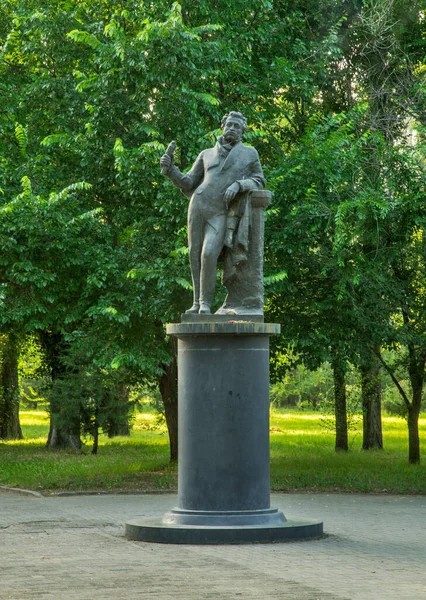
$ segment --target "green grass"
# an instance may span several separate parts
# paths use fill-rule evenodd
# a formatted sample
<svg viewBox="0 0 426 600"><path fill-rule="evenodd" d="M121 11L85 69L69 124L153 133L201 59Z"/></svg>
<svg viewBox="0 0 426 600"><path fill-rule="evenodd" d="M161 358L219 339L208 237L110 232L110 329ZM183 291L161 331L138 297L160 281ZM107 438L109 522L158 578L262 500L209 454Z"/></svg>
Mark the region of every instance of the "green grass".
<svg viewBox="0 0 426 600"><path fill-rule="evenodd" d="M91 442L79 452L71 451L52 451L45 448L49 425L47 413L40 411L21 411L21 424L25 440L0 443L0 485L42 491L75 490L160 489L176 489L176 468L169 465L169 452L167 431L162 427L153 431L152 427L155 423L155 416L151 414L139 414L136 419L131 437L116 437L111 439L101 434L98 456L91 456Z"/></svg>
<svg viewBox="0 0 426 600"><path fill-rule="evenodd" d="M324 419L316 413L310 413L273 411L271 421L271 486L273 490L323 491L419 494L426 494L426 465L408 465L408 453L407 424L403 419L394 417L383 417L383 425L384 451L362 451L362 422L360 418L354 430L349 432L349 452L334 452L334 433L324 427ZM426 453L426 419L424 415L420 422L420 437L422 441L422 454ZM426 464L426 456L422 462Z"/></svg>
<svg viewBox="0 0 426 600"><path fill-rule="evenodd" d="M164 426L156 427L156 416L148 412L137 415L131 437L109 438L101 436L98 456L92 456L90 443L80 452L45 450L48 428L48 414L41 411L21 411L21 421L25 440L0 443L0 485L49 492L64 490L165 490L177 488L177 467L169 465L168 435ZM360 421L350 433L350 449L348 453L335 453L334 448L334 433L326 429L323 418L316 413L273 410L271 416L271 489L278 491L309 491L426 494L426 466L408 466L407 426L404 420L393 417L383 417L384 451L362 451L362 425ZM426 415L420 421L420 434L425 465L426 459Z"/></svg>

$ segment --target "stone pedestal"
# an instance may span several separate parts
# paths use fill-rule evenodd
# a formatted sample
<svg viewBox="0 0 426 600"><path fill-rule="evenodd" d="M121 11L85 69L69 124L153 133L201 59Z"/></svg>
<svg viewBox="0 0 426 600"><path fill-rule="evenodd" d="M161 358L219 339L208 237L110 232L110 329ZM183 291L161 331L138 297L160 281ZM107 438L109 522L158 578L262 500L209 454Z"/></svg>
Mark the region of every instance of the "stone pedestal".
<svg viewBox="0 0 426 600"><path fill-rule="evenodd" d="M256 190L248 193L245 199L248 205L249 221L249 236L246 260L235 268L231 268L233 254L227 249L224 254L224 265L223 282L228 292L224 303L215 314L232 315L259 315L263 317L264 303L263 268L264 246L265 211L271 201L272 196L271 192L264 190ZM233 275L227 277L229 273Z"/></svg>
<svg viewBox="0 0 426 600"><path fill-rule="evenodd" d="M126 524L126 536L133 539L156 542L202 544L287 541L320 537L323 532L322 523L295 523L287 520L282 512L270 507L269 444L269 336L279 332L279 325L245 320L240 317L232 321L217 316L203 317L196 315L185 319L184 323L167 325L167 333L178 337L179 451L178 506L168 511L160 522L136 520Z"/></svg>

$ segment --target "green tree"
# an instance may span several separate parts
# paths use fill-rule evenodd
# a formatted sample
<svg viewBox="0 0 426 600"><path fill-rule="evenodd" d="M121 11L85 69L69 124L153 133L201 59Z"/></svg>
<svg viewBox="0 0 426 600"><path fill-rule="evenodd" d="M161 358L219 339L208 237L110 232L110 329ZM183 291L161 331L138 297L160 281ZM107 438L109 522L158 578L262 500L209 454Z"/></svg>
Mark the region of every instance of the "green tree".
<svg viewBox="0 0 426 600"><path fill-rule="evenodd" d="M420 123L424 104L422 67L418 64L420 47L424 47L423 34L424 24L419 5L404 14L407 2L366 3L348 18L338 37L340 56L333 67L340 72L349 71L345 76L330 75L333 103L328 99L311 119L304 135L274 171L273 185L280 204L270 214L269 265L287 266L287 277L270 297L271 314L286 321L285 329L308 360L320 362L334 347L333 355L360 365L375 364L380 355L378 348L395 343L397 317L407 304L418 307L404 322L404 333L410 332L412 386L418 399L423 362L419 333L422 329L421 298L422 249L418 242L413 246L420 224L418 203L422 177L423 148L420 135L414 148L409 146L406 131L408 119L416 117ZM337 83L345 80L351 83L346 107L333 90ZM394 250L400 256L410 255L411 260L403 263L403 276L398 268L389 272ZM416 462L415 451L410 449L409 462ZM413 29L416 35L416 44L408 33ZM401 345L408 343L408 338L398 337ZM414 290L420 297L412 305Z"/></svg>
<svg viewBox="0 0 426 600"><path fill-rule="evenodd" d="M376 3L366 3L352 34L357 38L355 56L359 69L356 85L363 91L368 103L364 127L377 134L376 139L371 139L368 164L364 163L364 186L382 205L381 211L363 211L362 218L357 208L358 223L350 232L363 242L360 250L374 282L378 284L366 306L376 311L386 297L386 310L382 312L381 334L376 338L378 345L367 343L389 372L389 368L378 350L380 342L395 344L395 334L401 347L406 347L409 358L407 365L412 388L411 402L404 399L408 412L409 438L409 462L414 463L420 461L420 448L418 442L418 421L423 383L424 354L418 333L422 329L424 317L420 308L422 295L423 248L414 241L424 224L417 219L412 219L410 215L418 210L419 194L422 179L424 148L420 138L413 149L413 128L422 123L425 103L424 78L419 60L423 59L420 48L424 48L424 21L421 3L392 0L382 0ZM397 314L402 314L406 325L404 337L395 325L390 332L387 328L387 321L398 322ZM399 267L401 256L411 256L407 264L402 263L402 273ZM374 326L378 320L370 317L370 331L374 331ZM377 261L378 254L386 255L386 262ZM406 308L407 301L414 309L413 315ZM375 269L380 263L380 274Z"/></svg>

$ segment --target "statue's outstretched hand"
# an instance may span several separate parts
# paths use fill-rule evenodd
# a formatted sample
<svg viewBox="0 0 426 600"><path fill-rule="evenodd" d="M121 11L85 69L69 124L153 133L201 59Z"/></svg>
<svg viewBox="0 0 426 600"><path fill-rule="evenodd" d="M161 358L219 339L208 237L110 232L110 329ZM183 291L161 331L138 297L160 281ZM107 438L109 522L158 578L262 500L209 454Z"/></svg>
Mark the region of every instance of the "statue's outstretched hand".
<svg viewBox="0 0 426 600"><path fill-rule="evenodd" d="M166 153L161 157L160 161L161 171L163 175L167 175L173 161L174 154L176 147L176 141L171 141L166 150Z"/></svg>
<svg viewBox="0 0 426 600"><path fill-rule="evenodd" d="M240 189L240 184L236 182L229 186L225 192L224 197L226 208L228 208L230 204Z"/></svg>
<svg viewBox="0 0 426 600"><path fill-rule="evenodd" d="M168 154L164 154L161 158L160 161L160 165L163 172L163 168L166 172L169 170L172 163L172 158Z"/></svg>

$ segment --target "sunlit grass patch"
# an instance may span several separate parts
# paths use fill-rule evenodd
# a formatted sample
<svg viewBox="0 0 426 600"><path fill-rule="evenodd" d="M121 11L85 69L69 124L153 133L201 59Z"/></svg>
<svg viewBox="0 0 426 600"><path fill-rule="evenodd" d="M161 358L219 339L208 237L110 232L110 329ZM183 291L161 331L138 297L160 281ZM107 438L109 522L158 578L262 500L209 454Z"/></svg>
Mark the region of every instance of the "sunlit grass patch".
<svg viewBox="0 0 426 600"><path fill-rule="evenodd" d="M21 411L20 419L25 439L0 443L0 485L38 490L132 489L165 489L176 487L176 468L169 465L169 452L167 430L163 424L156 425L156 414L144 413L137 416L131 436L118 436L111 439L101 433L99 443L100 448L97 456L91 456L91 439L85 440L86 444L79 452L68 450L46 450L46 444L49 428L49 414L43 411Z"/></svg>
<svg viewBox="0 0 426 600"><path fill-rule="evenodd" d="M287 490L336 491L382 493L426 493L426 467L422 465L416 466L408 465L408 439L407 424L405 420L397 417L383 417L383 428L384 450L362 451L362 421L356 423L356 427L349 432L349 452L335 453L334 448L335 438L334 433L321 425L321 415L317 414L292 413L283 415L274 411L271 417L271 487L275 490ZM426 453L425 440L425 424L426 419L422 417L419 428L422 441L422 452ZM278 426L281 430L277 433L273 426Z"/></svg>
<svg viewBox="0 0 426 600"><path fill-rule="evenodd" d="M48 427L49 423L49 414L47 411L35 410L24 410L26 411L21 411L20 416L20 421L22 426L36 426L43 425Z"/></svg>
<svg viewBox="0 0 426 600"><path fill-rule="evenodd" d="M35 440L43 439L47 440L49 428L49 414L47 411L35 410L26 410L20 412L20 420L24 433L24 443L31 443Z"/></svg>
<svg viewBox="0 0 426 600"><path fill-rule="evenodd" d="M0 485L39 490L128 489L167 489L171 486L175 487L175 473L168 463L168 449L167 440L146 440L142 443L126 438L122 438L125 442L120 444L117 439L111 440L104 438L102 451L96 456L91 455L90 446L79 452L62 450L58 451L45 450L45 443L5 444L0 445L1 464L0 469Z"/></svg>
<svg viewBox="0 0 426 600"><path fill-rule="evenodd" d="M167 433L167 428L165 418L161 415L157 413L149 412L145 412L143 413L138 413L135 417L133 425L133 429L135 432L150 431L156 431L160 433Z"/></svg>

